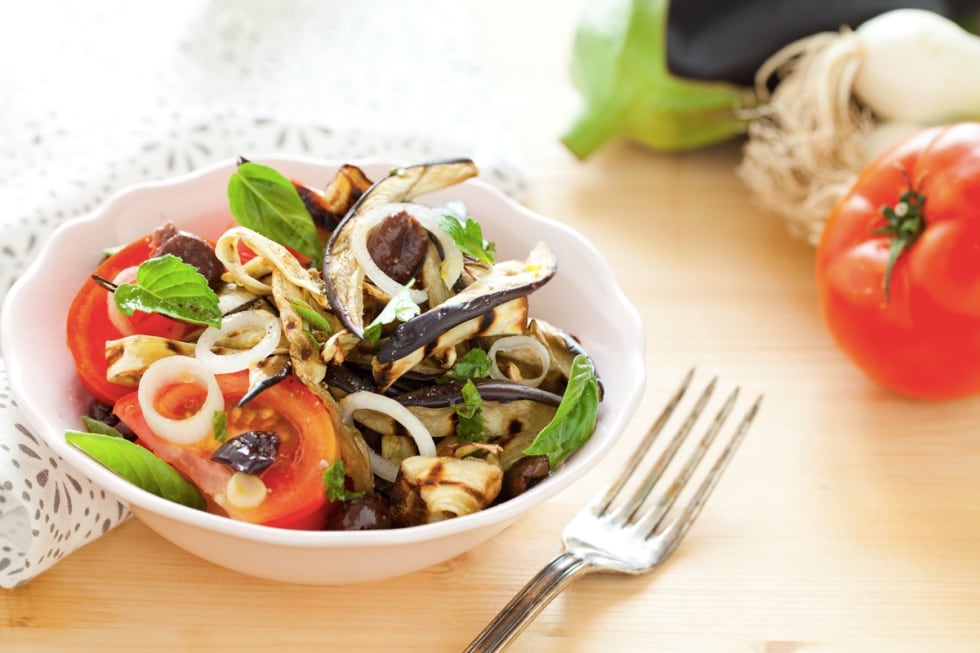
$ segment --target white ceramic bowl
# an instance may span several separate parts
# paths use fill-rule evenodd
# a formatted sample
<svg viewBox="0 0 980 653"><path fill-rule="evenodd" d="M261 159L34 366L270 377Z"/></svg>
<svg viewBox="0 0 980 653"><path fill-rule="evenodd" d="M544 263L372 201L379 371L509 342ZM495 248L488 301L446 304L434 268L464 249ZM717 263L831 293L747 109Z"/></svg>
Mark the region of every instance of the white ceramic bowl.
<svg viewBox="0 0 980 653"><path fill-rule="evenodd" d="M326 584L361 582L402 575L445 561L485 541L528 511L576 481L613 446L637 407L644 385L644 334L638 314L625 297L598 251L581 235L558 222L533 213L484 182L473 180L418 201L461 199L483 227L486 236L497 243L498 258L522 258L538 240L545 240L559 257L557 277L531 297L530 312L575 334L594 358L606 392L594 436L550 478L520 496L479 513L434 524L394 530L361 532L304 532L258 526L190 509L152 495L126 482L66 443L64 430L77 427L90 399L77 381L65 342L65 316L73 294L98 261L100 251L148 233L167 220L197 233L215 235L228 225L226 185L235 164L230 161L171 180L135 186L120 193L98 210L59 228L7 297L2 314L2 344L10 382L27 420L66 462L130 506L134 514L158 534L199 557L247 574L287 582ZM326 183L339 163L279 156L252 158L315 187ZM374 180L388 173L393 163L356 161Z"/></svg>

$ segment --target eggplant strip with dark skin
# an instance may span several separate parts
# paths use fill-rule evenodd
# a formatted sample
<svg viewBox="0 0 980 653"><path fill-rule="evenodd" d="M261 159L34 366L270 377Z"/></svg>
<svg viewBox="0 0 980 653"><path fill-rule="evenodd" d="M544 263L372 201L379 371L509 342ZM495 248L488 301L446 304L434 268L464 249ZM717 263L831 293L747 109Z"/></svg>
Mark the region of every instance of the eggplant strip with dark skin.
<svg viewBox="0 0 980 653"><path fill-rule="evenodd" d="M332 233L351 208L370 187L372 183L361 169L351 164L343 164L322 192L294 181L293 184L317 227L325 229Z"/></svg>
<svg viewBox="0 0 980 653"><path fill-rule="evenodd" d="M568 378L574 358L578 355L588 355L575 338L565 331L539 318L533 318L529 321L528 333L546 347L550 355L551 365L541 385L546 388L553 389L563 388ZM603 394L603 389L601 377L597 377L600 399Z"/></svg>
<svg viewBox="0 0 980 653"><path fill-rule="evenodd" d="M372 362L372 373L380 391L384 392L403 375L415 367L429 356L438 355L459 344L479 336L516 335L522 334L526 325L528 304L527 297L522 295L489 310L436 335L434 339L401 357L388 362L381 361L377 356Z"/></svg>
<svg viewBox="0 0 980 653"><path fill-rule="evenodd" d="M474 382L482 398L482 411L485 439L505 448L514 438L520 438L526 447L537 433L552 419L561 400L560 395L514 382L485 379ZM463 404L462 383L454 382L425 388L392 397L403 405L424 424L434 438L453 438L456 433L457 417L454 406ZM384 434L401 434L402 430L392 417L376 413L363 412L358 418L372 430Z"/></svg>
<svg viewBox="0 0 980 653"><path fill-rule="evenodd" d="M399 325L391 336L380 348L377 358L380 363L391 363L435 341L451 328L481 315L499 305L519 297L527 296L548 282L554 275L557 269L557 258L544 243L538 243L523 264L511 260L495 264L486 275L435 308Z"/></svg>
<svg viewBox="0 0 980 653"><path fill-rule="evenodd" d="M365 272L357 262L351 242L353 230L358 220L371 208L385 204L409 202L416 197L460 183L477 175L478 170L474 163L467 159L426 163L397 169L388 176L380 180L364 193L334 230L326 246L323 268L328 298L332 308L347 329L359 337L363 337L364 323L364 306L363 287L366 281Z"/></svg>

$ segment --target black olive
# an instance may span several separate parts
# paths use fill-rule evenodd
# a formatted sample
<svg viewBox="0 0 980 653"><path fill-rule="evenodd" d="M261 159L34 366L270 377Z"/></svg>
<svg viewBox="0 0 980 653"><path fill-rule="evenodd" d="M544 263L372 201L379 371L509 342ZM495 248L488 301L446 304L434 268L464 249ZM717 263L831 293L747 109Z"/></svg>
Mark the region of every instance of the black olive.
<svg viewBox="0 0 980 653"><path fill-rule="evenodd" d="M221 276L224 271L224 266L217 257L211 244L195 234L178 230L172 223L168 223L154 231L152 243L154 247L150 257L158 257L168 254L176 256L186 263L196 268L207 279L210 286L216 289L221 285Z"/></svg>
<svg viewBox="0 0 980 653"><path fill-rule="evenodd" d="M328 516L325 525L325 530L371 530L392 528L392 523L387 505L382 497L375 493L369 492L359 497L341 502L334 508Z"/></svg>
<svg viewBox="0 0 980 653"><path fill-rule="evenodd" d="M428 233L417 220L405 211L401 211L386 218L372 230L368 237L367 246L372 259L383 271L400 284L405 284L410 280L423 261L428 247Z"/></svg>
<svg viewBox="0 0 980 653"><path fill-rule="evenodd" d="M234 470L249 474L259 474L274 463L279 449L280 439L276 433L268 431L248 431L223 443L212 455L211 460L225 464Z"/></svg>
<svg viewBox="0 0 980 653"><path fill-rule="evenodd" d="M88 406L87 416L114 428L122 434L125 439L132 441L136 441L136 436L130 427L119 419L112 411L112 407L93 400Z"/></svg>
<svg viewBox="0 0 980 653"><path fill-rule="evenodd" d="M525 456L514 463L504 474L502 492L506 498L512 498L526 491L548 476L550 472L548 456L543 455Z"/></svg>

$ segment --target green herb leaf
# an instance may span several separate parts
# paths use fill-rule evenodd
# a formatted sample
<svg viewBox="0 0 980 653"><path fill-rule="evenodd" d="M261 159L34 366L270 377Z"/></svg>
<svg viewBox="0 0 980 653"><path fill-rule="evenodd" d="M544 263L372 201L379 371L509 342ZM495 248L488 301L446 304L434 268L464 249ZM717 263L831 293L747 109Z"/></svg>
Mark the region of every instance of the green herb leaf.
<svg viewBox="0 0 980 653"><path fill-rule="evenodd" d="M412 279L395 294L377 316L364 330L364 337L371 343L377 342L381 335L383 326L397 320L403 322L407 321L420 314L420 308L412 299L410 293L411 286L415 283Z"/></svg>
<svg viewBox="0 0 980 653"><path fill-rule="evenodd" d="M485 350L477 348L473 348L456 361L452 368L445 374L438 381L444 383L456 380L475 379L486 378L490 376L492 366L491 361Z"/></svg>
<svg viewBox="0 0 980 653"><path fill-rule="evenodd" d="M464 222L452 215L441 215L436 220L440 228L453 238L460 250L489 265L494 264L495 254L495 244L484 240L481 225L470 218L466 218Z"/></svg>
<svg viewBox="0 0 980 653"><path fill-rule="evenodd" d="M252 162L247 162L240 165L230 177L227 190L231 213L240 224L307 256L319 267L322 261L322 248L313 219L291 181L272 168Z"/></svg>
<svg viewBox="0 0 980 653"><path fill-rule="evenodd" d="M347 490L345 482L345 471L344 464L342 459L337 459L324 471L323 476L327 499L330 501L345 501L363 496L364 492L357 492Z"/></svg>
<svg viewBox="0 0 980 653"><path fill-rule="evenodd" d="M586 355L579 354L573 360L566 389L555 415L523 452L527 455L548 455L551 470L589 439L595 427L599 405L598 382L592 362Z"/></svg>
<svg viewBox="0 0 980 653"><path fill-rule="evenodd" d="M680 151L729 139L745 131L748 123L744 110L752 105L754 94L748 89L723 82L689 80L670 73L666 59L668 0L605 0L588 3L576 30L571 61L571 76L574 84L583 97L585 108L561 140L573 154L583 159L610 139L623 135L662 151Z"/></svg>
<svg viewBox="0 0 980 653"><path fill-rule="evenodd" d="M142 489L161 497L193 508L205 510L205 501L199 490L182 476L176 469L143 447L124 439L101 434L69 430L65 436L67 441L118 475Z"/></svg>
<svg viewBox="0 0 980 653"><path fill-rule="evenodd" d="M217 327L221 325L221 314L216 293L211 289L206 278L193 266L170 254L145 260L138 268L136 284L119 284L113 293L113 298L120 311L130 317L135 310L161 314L181 321Z"/></svg>
<svg viewBox="0 0 980 653"><path fill-rule="evenodd" d="M212 423L214 438L217 442L225 443L227 436L227 425L228 419L227 412L222 410L214 412Z"/></svg>
<svg viewBox="0 0 980 653"><path fill-rule="evenodd" d="M483 404L482 397L472 379L468 379L462 387L461 392L463 399L463 403L454 405L454 411L457 416L456 432L458 439L469 442L479 442L483 440L484 425L482 412Z"/></svg>
<svg viewBox="0 0 980 653"><path fill-rule="evenodd" d="M332 333L332 328L328 321L318 312L305 301L298 299L291 299L290 303L293 309L307 322L313 327L328 334Z"/></svg>
<svg viewBox="0 0 980 653"><path fill-rule="evenodd" d="M117 438L124 438L124 434L114 427L102 421L86 416L82 416L81 419L87 428L88 432L95 433Z"/></svg>

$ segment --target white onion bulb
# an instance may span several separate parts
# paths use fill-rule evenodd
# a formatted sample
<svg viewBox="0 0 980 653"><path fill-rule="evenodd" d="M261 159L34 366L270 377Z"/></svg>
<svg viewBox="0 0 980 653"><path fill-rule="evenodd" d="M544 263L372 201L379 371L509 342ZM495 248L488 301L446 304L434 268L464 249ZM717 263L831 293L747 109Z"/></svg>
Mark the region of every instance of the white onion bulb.
<svg viewBox="0 0 980 653"><path fill-rule="evenodd" d="M225 405L223 396L214 374L195 358L184 356L169 356L157 360L148 367L141 378L137 393L138 401L148 426L160 438L177 445L191 445L212 434L214 413L224 410ZM157 410L155 400L162 391L172 385L194 383L206 389L206 396L201 406L193 415L180 419L167 418Z"/></svg>

